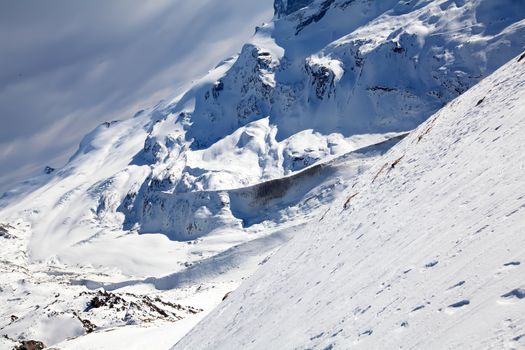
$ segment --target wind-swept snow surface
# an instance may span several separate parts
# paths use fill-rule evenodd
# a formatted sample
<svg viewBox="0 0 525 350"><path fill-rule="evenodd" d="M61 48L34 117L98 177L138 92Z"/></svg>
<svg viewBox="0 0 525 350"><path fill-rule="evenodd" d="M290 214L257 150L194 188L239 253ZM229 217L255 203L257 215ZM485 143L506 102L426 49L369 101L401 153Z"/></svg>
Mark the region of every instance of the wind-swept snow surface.
<svg viewBox="0 0 525 350"><path fill-rule="evenodd" d="M309 223L173 349L284 349L475 348L520 348L525 346L525 142L525 56L521 56L445 107L387 153L331 206L327 214Z"/></svg>

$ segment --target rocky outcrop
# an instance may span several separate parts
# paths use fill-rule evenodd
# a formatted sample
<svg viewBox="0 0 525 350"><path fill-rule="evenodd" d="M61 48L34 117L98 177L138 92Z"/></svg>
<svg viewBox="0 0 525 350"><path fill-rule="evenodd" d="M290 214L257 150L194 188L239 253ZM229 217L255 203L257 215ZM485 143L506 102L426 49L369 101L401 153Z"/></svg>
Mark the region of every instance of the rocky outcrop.
<svg viewBox="0 0 525 350"><path fill-rule="evenodd" d="M8 239L12 239L16 237L10 233L9 230L14 228L11 225L7 224L0 224L0 238Z"/></svg>
<svg viewBox="0 0 525 350"><path fill-rule="evenodd" d="M278 60L267 50L252 44L245 44L238 58L229 71L219 80L206 86L197 95L195 108L191 115L192 124L186 136L188 140L193 139L192 148L197 149L206 148L237 129L253 121L261 119L269 114L272 103L271 99L275 86L275 71L278 66Z"/></svg>
<svg viewBox="0 0 525 350"><path fill-rule="evenodd" d="M21 345L15 347L15 350L40 350L45 348L45 347L44 343L40 341L31 340L21 341Z"/></svg>
<svg viewBox="0 0 525 350"><path fill-rule="evenodd" d="M52 167L48 166L46 166L44 170L45 175L46 174L50 174L53 173L56 169Z"/></svg>
<svg viewBox="0 0 525 350"><path fill-rule="evenodd" d="M340 62L335 60L327 60L323 62L316 61L308 58L305 65L305 72L309 79L311 87L311 91L319 100L328 99L336 92L336 84L343 74Z"/></svg>
<svg viewBox="0 0 525 350"><path fill-rule="evenodd" d="M274 5L275 15L278 17L282 17L292 13L314 2L314 0L275 0Z"/></svg>

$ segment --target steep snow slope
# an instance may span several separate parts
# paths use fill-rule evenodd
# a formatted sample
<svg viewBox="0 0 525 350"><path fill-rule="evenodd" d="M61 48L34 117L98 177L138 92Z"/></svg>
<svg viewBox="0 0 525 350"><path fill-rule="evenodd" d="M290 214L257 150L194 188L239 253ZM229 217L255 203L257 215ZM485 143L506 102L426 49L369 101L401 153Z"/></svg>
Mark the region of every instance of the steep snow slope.
<svg viewBox="0 0 525 350"><path fill-rule="evenodd" d="M311 222L178 344L174 349L268 349L429 348L516 348L525 346L525 289L523 269L525 262L525 183L523 178L525 161L525 53L438 112L387 153L331 206L328 214Z"/></svg>

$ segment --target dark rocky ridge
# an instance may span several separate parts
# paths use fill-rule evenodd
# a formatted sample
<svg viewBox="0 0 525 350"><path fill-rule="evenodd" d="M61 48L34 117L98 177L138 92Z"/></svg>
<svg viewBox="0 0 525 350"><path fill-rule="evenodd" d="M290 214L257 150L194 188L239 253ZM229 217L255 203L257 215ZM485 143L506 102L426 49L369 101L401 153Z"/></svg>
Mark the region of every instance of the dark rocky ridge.
<svg viewBox="0 0 525 350"><path fill-rule="evenodd" d="M275 0L274 5L275 15L278 17L282 17L290 14L314 2L314 0Z"/></svg>

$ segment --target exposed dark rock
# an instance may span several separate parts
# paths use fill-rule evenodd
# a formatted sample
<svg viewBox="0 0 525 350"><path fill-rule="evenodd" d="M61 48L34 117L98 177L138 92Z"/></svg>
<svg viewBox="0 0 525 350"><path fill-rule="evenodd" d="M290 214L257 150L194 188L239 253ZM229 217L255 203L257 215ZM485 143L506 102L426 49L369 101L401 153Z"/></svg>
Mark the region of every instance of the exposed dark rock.
<svg viewBox="0 0 525 350"><path fill-rule="evenodd" d="M479 100L476 104L476 107L480 105L484 102L485 98L484 96L483 98Z"/></svg>
<svg viewBox="0 0 525 350"><path fill-rule="evenodd" d="M50 174L53 173L56 169L52 167L48 166L46 166L44 170L45 175L46 174Z"/></svg>
<svg viewBox="0 0 525 350"><path fill-rule="evenodd" d="M218 80L220 81L215 82L212 88L212 93L214 98L217 99L219 96L220 92L224 90L224 84L222 80Z"/></svg>
<svg viewBox="0 0 525 350"><path fill-rule="evenodd" d="M17 238L15 236L9 233L9 229L12 229L13 227L7 224L0 224L0 238L9 239Z"/></svg>
<svg viewBox="0 0 525 350"><path fill-rule="evenodd" d="M405 49L404 48L399 46L394 46L396 47L393 47L392 51L396 53L400 54L405 52Z"/></svg>
<svg viewBox="0 0 525 350"><path fill-rule="evenodd" d="M389 87L381 86L373 86L375 87L371 87L367 88L367 90L372 91L380 91L389 92L396 91L397 89Z"/></svg>
<svg viewBox="0 0 525 350"><path fill-rule="evenodd" d="M430 268L435 266L440 262L436 260L435 260L433 261L432 261L426 264L425 265L426 268Z"/></svg>
<svg viewBox="0 0 525 350"><path fill-rule="evenodd" d="M93 298L89 301L85 310L74 314L81 323L87 333L93 332L98 326L94 324L89 320L85 318L93 314L110 312L115 317L129 324L138 324L158 319L174 322L182 319L184 314L195 314L202 311L202 309L197 309L190 306L185 306L167 301L163 300L159 297L152 298L146 295L137 295L130 293L124 293L119 295L105 291L97 291L96 293L90 292L84 292L79 295L93 295Z"/></svg>
<svg viewBox="0 0 525 350"><path fill-rule="evenodd" d="M282 17L290 14L298 10L311 4L314 0L275 0L274 5L274 9L276 17Z"/></svg>
<svg viewBox="0 0 525 350"><path fill-rule="evenodd" d="M89 310L102 307L107 307L112 308L116 306L121 306L127 303L120 296L104 291L99 291L95 297L90 301L86 310Z"/></svg>
<svg viewBox="0 0 525 350"><path fill-rule="evenodd" d="M44 343L40 341L31 340L21 341L21 345L15 347L15 350L41 350L45 348L45 347Z"/></svg>
<svg viewBox="0 0 525 350"><path fill-rule="evenodd" d="M308 17L300 23L299 24L296 28L296 32L295 34L297 35L305 28L311 24L314 23L318 22L324 17L331 6L335 1L336 0L325 0L320 6L320 8L318 12Z"/></svg>
<svg viewBox="0 0 525 350"><path fill-rule="evenodd" d="M108 128L113 125L119 122L116 119L115 121L107 122L107 121L102 123L101 125L106 126L104 127Z"/></svg>
<svg viewBox="0 0 525 350"><path fill-rule="evenodd" d="M75 312L73 312L74 316L81 322L83 327L87 334L92 333L97 327L97 326L87 319L83 319Z"/></svg>
<svg viewBox="0 0 525 350"><path fill-rule="evenodd" d="M232 292L231 290L230 292L228 292L223 296L222 301L226 300Z"/></svg>
<svg viewBox="0 0 525 350"><path fill-rule="evenodd" d="M309 76L311 76L311 83L315 90L315 93L318 99L323 100L325 97L328 98L335 94L336 75L331 69L323 65L319 64L308 64L308 62L305 66L306 71Z"/></svg>
<svg viewBox="0 0 525 350"><path fill-rule="evenodd" d="M142 158L148 162L153 163L161 160L162 157L165 152L165 146L162 145L160 141L150 135L145 139L142 154Z"/></svg>

